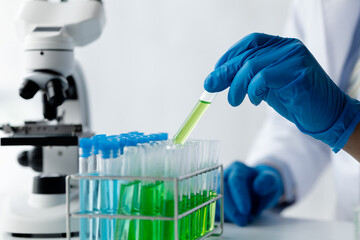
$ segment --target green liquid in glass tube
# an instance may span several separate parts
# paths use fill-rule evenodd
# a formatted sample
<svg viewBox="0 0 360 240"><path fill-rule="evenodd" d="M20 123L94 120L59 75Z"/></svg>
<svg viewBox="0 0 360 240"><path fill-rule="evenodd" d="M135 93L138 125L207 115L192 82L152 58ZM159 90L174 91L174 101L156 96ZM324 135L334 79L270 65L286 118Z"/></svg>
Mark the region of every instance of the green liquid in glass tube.
<svg viewBox="0 0 360 240"><path fill-rule="evenodd" d="M198 102L190 114L177 133L173 139L174 144L182 144L186 141L188 137L203 115L211 103L212 102L207 102L200 100Z"/></svg>
<svg viewBox="0 0 360 240"><path fill-rule="evenodd" d="M217 93L210 93L206 91L204 91L200 97L199 100L185 121L179 130L176 134L173 139L174 144L184 144L188 137L203 115L207 109L210 105Z"/></svg>

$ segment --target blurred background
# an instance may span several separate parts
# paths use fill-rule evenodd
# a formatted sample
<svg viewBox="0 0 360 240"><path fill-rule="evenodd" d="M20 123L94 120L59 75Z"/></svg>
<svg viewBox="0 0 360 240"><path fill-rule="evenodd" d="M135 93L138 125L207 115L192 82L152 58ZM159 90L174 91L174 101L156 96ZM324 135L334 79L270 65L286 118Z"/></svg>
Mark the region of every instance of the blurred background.
<svg viewBox="0 0 360 240"><path fill-rule="evenodd" d="M162 131L169 132L170 136L174 135L197 100L203 89L203 80L213 68L218 58L232 45L250 32L264 32L275 35L281 34L287 17L289 5L289 0L225 0L133 0L129 1L117 0L104 0L107 22L103 35L94 44L75 50L76 58L81 63L86 77L90 101L92 126L96 133L117 134L123 132L138 130L148 133ZM223 91L216 99L192 134L192 138L211 139L218 139L222 142L221 159L226 166L235 159L245 160L249 149L266 115L266 104L262 103L256 108L246 99L245 103L235 109L227 103L227 91ZM9 122L21 124L24 120L36 120L42 117L40 96L36 96L34 100L26 101L18 97L18 89L22 81L23 62L22 43L17 39L14 22L18 11L23 0L2 1L0 12L0 26L2 30L0 40L0 124ZM333 219L333 208L335 201L331 171L328 169L322 176L313 191L301 202L286 210L283 214L292 217L323 219ZM25 148L0 147L0 200L10 193L27 191L33 172L16 164L16 155Z"/></svg>

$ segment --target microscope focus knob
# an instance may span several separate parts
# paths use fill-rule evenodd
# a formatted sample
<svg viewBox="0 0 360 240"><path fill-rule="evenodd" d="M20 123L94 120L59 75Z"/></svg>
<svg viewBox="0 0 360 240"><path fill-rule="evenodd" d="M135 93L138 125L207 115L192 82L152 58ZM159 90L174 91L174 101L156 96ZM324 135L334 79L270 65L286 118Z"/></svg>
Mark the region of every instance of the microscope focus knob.
<svg viewBox="0 0 360 240"><path fill-rule="evenodd" d="M65 101L66 97L66 93L63 85L61 80L57 78L53 78L55 79L49 80L46 84L46 91L48 99L49 104L56 107L57 106L59 106Z"/></svg>
<svg viewBox="0 0 360 240"><path fill-rule="evenodd" d="M17 158L18 162L21 166L27 167L31 167L34 171L38 172L42 172L43 167L42 164L43 157L42 148L40 147L36 147L32 150L28 151L24 151L19 154Z"/></svg>
<svg viewBox="0 0 360 240"><path fill-rule="evenodd" d="M17 156L17 160L20 165L26 167L30 166L29 165L28 151L24 151L22 152Z"/></svg>

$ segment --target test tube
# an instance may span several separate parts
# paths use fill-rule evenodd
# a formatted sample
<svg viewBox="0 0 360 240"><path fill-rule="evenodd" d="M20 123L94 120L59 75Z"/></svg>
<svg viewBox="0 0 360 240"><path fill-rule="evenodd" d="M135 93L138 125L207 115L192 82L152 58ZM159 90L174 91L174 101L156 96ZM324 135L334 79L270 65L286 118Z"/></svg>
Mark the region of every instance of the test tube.
<svg viewBox="0 0 360 240"><path fill-rule="evenodd" d="M140 181L126 181L121 184L120 190L120 194L117 213L121 214L134 215L139 215L139 189ZM139 152L139 148L137 147L138 141L138 137L126 137L126 144L125 142L123 161L121 172L121 176L139 176L140 171L139 167L141 166ZM115 239L127 240L130 239L139 239L139 220L122 220L118 219L116 222L115 233Z"/></svg>
<svg viewBox="0 0 360 240"><path fill-rule="evenodd" d="M148 180L146 181L142 181L141 184L139 199L140 203L140 215L145 216L159 216L161 209L163 189L163 181L156 181ZM142 176L152 177L156 177L163 176L163 168L159 167L165 154L161 153L162 149L162 145L157 142L154 142L150 144L147 143L143 144L139 144L139 151L142 151L141 158L141 166L142 170L141 172ZM160 221L143 220L139 220L140 234L140 239L149 240L153 239L157 239L161 236L160 229ZM146 141L149 139L142 140L141 136L139 139L140 142Z"/></svg>
<svg viewBox="0 0 360 240"><path fill-rule="evenodd" d="M93 144L91 139L87 138L81 138L79 142L80 151L79 168L79 175L88 175L88 170L89 165L93 160ZM89 180L80 180L80 194L79 198L80 204L80 212L86 214L92 211L92 207L90 204L90 187ZM91 228L90 230L91 223L89 219L81 218L80 221L80 240L86 240L91 238Z"/></svg>
<svg viewBox="0 0 360 240"><path fill-rule="evenodd" d="M120 152L120 140L118 136L116 135L117 136L109 137L110 145L111 143L112 155L111 162L109 167L109 172L112 176L116 176L119 175L119 169L121 169ZM111 212L115 214L117 210L118 202L118 182L117 180L113 180L112 182L111 180L112 186L112 201Z"/></svg>
<svg viewBox="0 0 360 240"><path fill-rule="evenodd" d="M179 164L179 168L175 170L176 174L182 176L190 173L190 161L193 160L189 158L188 151L188 145L176 145L177 150L175 160ZM181 214L189 210L190 210L191 196L191 179L188 179L180 181L179 186L179 213ZM191 221L192 215L188 215L180 220L179 223L179 239L192 239L192 230Z"/></svg>
<svg viewBox="0 0 360 240"><path fill-rule="evenodd" d="M95 167L94 175L99 175L100 167L100 161L99 144L100 140L106 138L106 134L99 134L92 137L94 154L94 169ZM95 213L99 213L100 209L100 181L98 180L92 180L90 181L91 189L93 189L93 210ZM97 240L101 239L100 230L100 220L99 218L96 218L92 219L92 226L93 224L92 231L94 237L93 239Z"/></svg>
<svg viewBox="0 0 360 240"><path fill-rule="evenodd" d="M100 140L99 145L100 152L101 156L100 159L99 174L103 176L109 176L109 166L111 162L111 145L110 141L106 138ZM110 180L100 180L100 212L103 214L111 214L111 207L112 195L110 187ZM110 219L100 219L100 231L101 239L112 239L112 231L111 233L112 228Z"/></svg>
<svg viewBox="0 0 360 240"><path fill-rule="evenodd" d="M191 151L190 155L191 167L191 172L195 172L195 171L199 170L199 165L201 153L201 149L200 148L201 146L199 141L197 141L189 144ZM192 208L196 207L202 203L202 196L200 192L201 187L200 176L201 175L197 175L192 178L193 184L192 194L193 194L192 204ZM200 209L193 213L193 218L194 230L195 238L197 238L201 236L201 223L202 225L201 219L202 209Z"/></svg>
<svg viewBox="0 0 360 240"><path fill-rule="evenodd" d="M210 165L209 167L215 166L219 164L220 148L220 142L218 141L209 141L210 146L209 155L210 153L209 159ZM217 169L212 171L208 174L210 177L210 190L209 194L211 199L215 198L217 195L217 189L220 172ZM212 231L214 228L215 221L216 203L214 202L210 204L210 205L208 221L207 231Z"/></svg>
<svg viewBox="0 0 360 240"><path fill-rule="evenodd" d="M210 93L206 91L204 91L200 97L197 103L180 128L173 138L173 142L177 144L184 144L187 139L195 126L196 126L199 121L207 109L210 105L217 94L218 93Z"/></svg>
<svg viewBox="0 0 360 240"><path fill-rule="evenodd" d="M205 168L207 163L208 163L207 152L208 148L207 143L206 141L198 141L198 161L197 159L198 165L196 169L201 170ZM203 203L206 201L207 179L207 173L198 176L198 190L199 192L198 205ZM199 234L202 235L206 233L207 219L207 213L208 207L204 207L199 210Z"/></svg>
<svg viewBox="0 0 360 240"><path fill-rule="evenodd" d="M168 217L174 217L174 195L175 197L174 190L174 186L173 182L169 181L165 181L163 189L163 202L161 212L161 216ZM177 150L177 146L173 145L166 145L166 152L164 158L164 177L175 177L179 176L175 173L179 171L179 167L174 165L177 163L181 163L181 161L177 161L176 156ZM175 239L174 236L174 221L163 221L160 223L160 227L161 239L163 240L167 239L171 240ZM181 187L179 183L179 192L181 192Z"/></svg>
<svg viewBox="0 0 360 240"><path fill-rule="evenodd" d="M183 191L180 198L179 207L180 208L179 213L181 214L191 209L191 179L187 179L182 181L181 180L180 188L184 190ZM176 145L180 148L179 149L177 156L178 160L182 162L180 170L180 175L182 176L190 173L190 162L191 160L188 155L188 144L184 145ZM192 230L191 223L191 215L187 215L183 220L180 220L179 232L180 234L180 239L191 239L192 236L191 231Z"/></svg>
<svg viewBox="0 0 360 240"><path fill-rule="evenodd" d="M129 199L131 200L132 197L127 190L126 192L129 182L127 181L119 180L118 183L117 197L118 195L117 204L117 214L131 214L131 205ZM127 134L120 134L118 140L119 138L119 147L120 151L119 162L118 167L116 171L118 176L129 176L126 169L128 162L124 155L124 149L126 146L126 139L131 135ZM117 219L115 225L115 239L128 240L129 221L127 220ZM130 203L130 209L128 209Z"/></svg>

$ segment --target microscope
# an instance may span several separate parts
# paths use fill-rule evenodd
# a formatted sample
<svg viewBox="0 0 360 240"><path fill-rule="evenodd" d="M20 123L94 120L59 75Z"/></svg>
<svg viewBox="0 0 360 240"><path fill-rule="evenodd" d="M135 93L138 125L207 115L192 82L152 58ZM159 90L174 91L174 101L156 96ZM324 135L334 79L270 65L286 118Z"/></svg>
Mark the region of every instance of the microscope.
<svg viewBox="0 0 360 240"><path fill-rule="evenodd" d="M39 121L25 121L24 125L16 126L5 124L0 128L8 135L1 139L1 146L33 146L31 150L20 153L17 159L20 165L30 167L41 174L33 178L32 193L11 197L5 202L4 211L0 215L2 228L5 232L5 239L66 239L65 176L78 172L78 138L91 136L88 100L84 76L79 64L74 60L74 48L78 46L84 46L94 41L100 36L105 23L105 16L102 2L98 0L47 1L43 0L31 0L24 2L16 23L17 30L24 43L24 56L26 73L18 94L24 99L31 99L38 93L42 99L43 119ZM79 224L73 221L71 237L77 237L79 233ZM78 208L78 196L74 190L75 194L71 196L71 207Z"/></svg>

